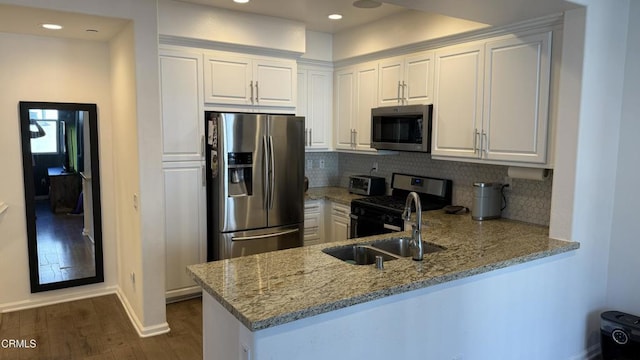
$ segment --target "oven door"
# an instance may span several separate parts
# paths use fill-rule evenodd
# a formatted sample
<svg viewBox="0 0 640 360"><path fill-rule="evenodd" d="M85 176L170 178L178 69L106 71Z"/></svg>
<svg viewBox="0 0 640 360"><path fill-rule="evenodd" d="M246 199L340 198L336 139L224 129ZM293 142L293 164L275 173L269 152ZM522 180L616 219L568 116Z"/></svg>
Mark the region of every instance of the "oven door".
<svg viewBox="0 0 640 360"><path fill-rule="evenodd" d="M363 216L359 215L352 214L350 215L351 221L351 225L350 238L356 238L389 233L393 232L402 231L401 227L396 226L388 224L381 222L379 218Z"/></svg>

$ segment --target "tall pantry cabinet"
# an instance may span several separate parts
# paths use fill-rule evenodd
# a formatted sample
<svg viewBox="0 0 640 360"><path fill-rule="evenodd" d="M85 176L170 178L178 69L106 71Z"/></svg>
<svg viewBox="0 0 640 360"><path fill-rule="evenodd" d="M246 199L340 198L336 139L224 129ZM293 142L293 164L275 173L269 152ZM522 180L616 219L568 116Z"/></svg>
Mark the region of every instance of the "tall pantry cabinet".
<svg viewBox="0 0 640 360"><path fill-rule="evenodd" d="M200 289L186 273L186 266L206 262L206 188L204 150L203 67L203 53L180 50L160 49L160 68L162 119L163 163L165 214L166 268L166 299L177 298L199 293Z"/></svg>

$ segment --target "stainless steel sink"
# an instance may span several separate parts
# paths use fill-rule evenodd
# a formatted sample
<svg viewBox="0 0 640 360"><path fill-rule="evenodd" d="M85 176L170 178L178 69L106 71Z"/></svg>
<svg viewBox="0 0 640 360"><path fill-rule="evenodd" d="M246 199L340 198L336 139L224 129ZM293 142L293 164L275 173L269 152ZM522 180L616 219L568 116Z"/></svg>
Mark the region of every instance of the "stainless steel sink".
<svg viewBox="0 0 640 360"><path fill-rule="evenodd" d="M388 261L411 256L409 249L410 238L390 238L369 243L349 245L328 248L321 250L325 253L348 263L356 265L366 265L375 264L375 260L376 256L382 256L384 261ZM445 250L445 248L434 244L428 243L423 241L424 254Z"/></svg>
<svg viewBox="0 0 640 360"><path fill-rule="evenodd" d="M390 239L386 239L373 242L371 245L373 247L398 256L403 257L410 257L411 253L409 247L410 238L392 238ZM424 254L426 254L444 250L444 248L440 246L422 241Z"/></svg>
<svg viewBox="0 0 640 360"><path fill-rule="evenodd" d="M322 250L325 253L348 263L356 265L367 265L374 264L376 260L376 256L382 256L384 261L394 260L398 258L390 254L379 250L366 245L348 245L337 247L329 248Z"/></svg>

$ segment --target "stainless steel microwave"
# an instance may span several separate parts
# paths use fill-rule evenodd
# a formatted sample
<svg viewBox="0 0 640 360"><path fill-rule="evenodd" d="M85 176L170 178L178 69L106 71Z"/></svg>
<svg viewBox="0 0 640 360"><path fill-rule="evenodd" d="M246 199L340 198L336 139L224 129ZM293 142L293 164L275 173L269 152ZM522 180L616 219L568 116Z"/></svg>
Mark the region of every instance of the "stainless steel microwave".
<svg viewBox="0 0 640 360"><path fill-rule="evenodd" d="M379 150L413 151L416 152L431 152L431 146L432 113L433 105L405 105L403 106L396 106L380 107L372 109L371 140L372 147Z"/></svg>

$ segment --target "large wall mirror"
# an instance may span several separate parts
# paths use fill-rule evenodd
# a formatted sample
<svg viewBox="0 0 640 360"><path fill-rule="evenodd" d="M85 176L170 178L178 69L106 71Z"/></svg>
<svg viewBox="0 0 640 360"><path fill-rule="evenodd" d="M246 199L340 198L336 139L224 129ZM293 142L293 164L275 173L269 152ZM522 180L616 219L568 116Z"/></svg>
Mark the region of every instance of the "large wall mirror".
<svg viewBox="0 0 640 360"><path fill-rule="evenodd" d="M98 150L97 109L95 104L36 102L19 102L20 115L29 260L31 292L38 292L100 282L104 282L102 240L102 231Z"/></svg>

